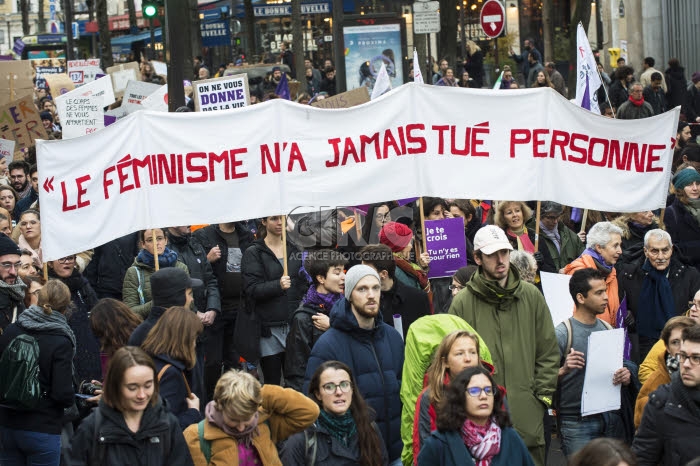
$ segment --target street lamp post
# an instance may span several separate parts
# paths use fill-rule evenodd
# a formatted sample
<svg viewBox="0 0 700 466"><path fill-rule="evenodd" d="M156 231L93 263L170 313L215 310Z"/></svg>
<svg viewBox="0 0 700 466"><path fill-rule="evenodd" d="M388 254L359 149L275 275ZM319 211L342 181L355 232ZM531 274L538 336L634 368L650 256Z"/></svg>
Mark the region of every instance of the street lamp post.
<svg viewBox="0 0 700 466"><path fill-rule="evenodd" d="M12 49L11 28L11 16L8 12L5 16L7 28L7 41L8 53L10 53Z"/></svg>

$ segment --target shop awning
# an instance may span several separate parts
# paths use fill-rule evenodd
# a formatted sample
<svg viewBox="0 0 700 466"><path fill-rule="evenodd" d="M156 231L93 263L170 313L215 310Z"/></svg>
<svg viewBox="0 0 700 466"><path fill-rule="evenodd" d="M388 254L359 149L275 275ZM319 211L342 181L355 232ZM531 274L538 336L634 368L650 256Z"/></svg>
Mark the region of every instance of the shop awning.
<svg viewBox="0 0 700 466"><path fill-rule="evenodd" d="M144 41L146 44L150 43L150 32L149 30L140 33L121 36L112 39L111 42L113 53L127 53L131 48L131 44L134 42ZM157 42L162 40L162 29L157 27L154 31L154 37Z"/></svg>

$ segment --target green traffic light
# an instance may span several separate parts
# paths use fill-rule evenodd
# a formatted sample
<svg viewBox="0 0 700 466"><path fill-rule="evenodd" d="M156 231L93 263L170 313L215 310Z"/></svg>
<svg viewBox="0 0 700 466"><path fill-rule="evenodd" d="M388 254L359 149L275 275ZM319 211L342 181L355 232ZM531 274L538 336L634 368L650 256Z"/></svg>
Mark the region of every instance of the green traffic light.
<svg viewBox="0 0 700 466"><path fill-rule="evenodd" d="M157 8L155 5L149 4L150 5L145 5L143 9L143 13L145 17L150 18L155 17L157 14Z"/></svg>

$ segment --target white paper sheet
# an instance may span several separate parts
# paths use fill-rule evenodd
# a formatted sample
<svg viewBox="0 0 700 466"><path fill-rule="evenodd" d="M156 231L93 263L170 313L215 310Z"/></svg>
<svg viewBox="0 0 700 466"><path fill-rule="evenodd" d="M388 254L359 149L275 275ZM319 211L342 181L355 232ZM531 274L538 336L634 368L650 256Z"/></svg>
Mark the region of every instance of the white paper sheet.
<svg viewBox="0 0 700 466"><path fill-rule="evenodd" d="M552 317L553 323L555 327L559 324L573 315L574 303L569 291L569 283L571 276L563 274L543 272L540 272L543 293Z"/></svg>
<svg viewBox="0 0 700 466"><path fill-rule="evenodd" d="M589 336L584 381L581 404L581 415L584 416L619 409L621 405L621 398L620 385L613 385L613 377L615 372L623 366L624 329L619 329L594 332Z"/></svg>
<svg viewBox="0 0 700 466"><path fill-rule="evenodd" d="M403 339L404 339L402 322L402 316L399 314L394 314L393 317L393 322L394 328L398 331L402 338Z"/></svg>

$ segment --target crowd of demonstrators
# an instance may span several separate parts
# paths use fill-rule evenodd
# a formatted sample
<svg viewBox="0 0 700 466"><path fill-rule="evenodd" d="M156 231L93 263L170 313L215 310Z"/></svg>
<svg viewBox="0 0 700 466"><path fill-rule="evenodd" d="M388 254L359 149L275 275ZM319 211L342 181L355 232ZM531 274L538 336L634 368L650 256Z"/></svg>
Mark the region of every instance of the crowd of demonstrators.
<svg viewBox="0 0 700 466"><path fill-rule="evenodd" d="M590 211L585 230L570 208L543 200L540 221L524 201L501 201L492 208L487 200L427 198L400 206L396 199L376 203L356 215L340 208L329 215L275 217L205 226L192 233L189 226L171 226L132 233L91 250L44 263L42 256L38 176L33 153L9 165L0 196L0 358L24 334L37 338L41 402L22 414L0 399L0 463L14 465L46 458L54 465L63 451L65 464L354 464L544 464L552 429L547 411L556 402L563 449L573 464L583 464L605 451L635 465L615 437L631 445L635 425L640 428L633 446L642 464L678 464L698 454L688 438L696 433L700 306L700 150L692 137L695 126L680 122L667 210L663 212L614 213ZM665 74L655 70L653 58L647 57L638 83L631 68L620 62L610 96L618 118L643 118L680 106L690 124L700 112L700 73L687 82L678 60L671 60ZM630 360L614 374L612 383L622 385L622 409L580 417L588 335L618 326L617 311L624 300L629 314L624 323L632 344ZM421 247L420 208L426 220L463 217L468 264L450 277L428 279L430 257ZM568 273L575 309L570 320L554 328L540 289L539 272ZM483 88L483 52L469 44L469 55L454 68L444 59L432 79L436 85ZM524 82L566 93L563 78L527 40L520 58ZM304 70L309 88L301 103L336 94L335 69L329 60L319 70L307 59ZM61 126L51 97L37 93L43 119L54 139ZM518 88L511 69L504 67L501 89ZM271 70L267 92L275 92L283 71ZM155 80L152 66L142 65L141 78ZM194 77L205 80L210 71L200 63ZM289 49L283 46L280 60L291 67ZM239 332L242 322L255 322L249 334ZM220 67L217 76L236 71L233 64ZM71 411L78 391L80 399L77 417Z"/></svg>

